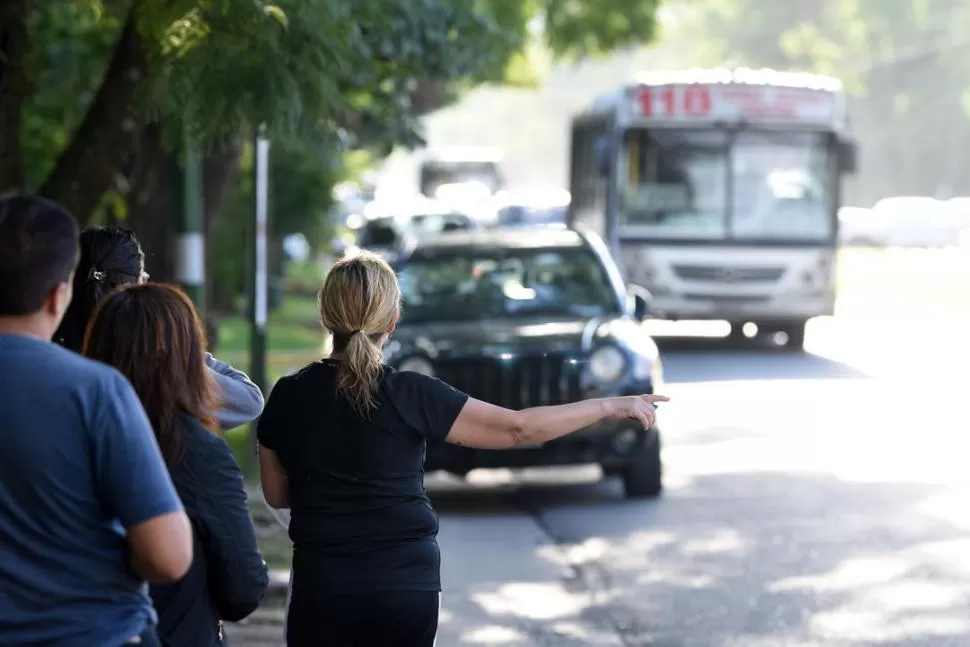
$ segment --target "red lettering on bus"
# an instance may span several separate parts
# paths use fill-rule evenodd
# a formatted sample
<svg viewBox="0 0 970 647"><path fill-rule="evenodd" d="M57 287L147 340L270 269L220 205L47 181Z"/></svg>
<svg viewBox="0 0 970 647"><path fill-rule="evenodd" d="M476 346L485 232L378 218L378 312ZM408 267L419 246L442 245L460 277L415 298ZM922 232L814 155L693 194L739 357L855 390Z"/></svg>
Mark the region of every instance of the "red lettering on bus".
<svg viewBox="0 0 970 647"><path fill-rule="evenodd" d="M635 98L642 115L646 117L658 117L683 115L695 117L708 115L712 109L712 100L709 87L703 86L690 86L683 88L672 86L666 86L657 88L645 88L640 90Z"/></svg>

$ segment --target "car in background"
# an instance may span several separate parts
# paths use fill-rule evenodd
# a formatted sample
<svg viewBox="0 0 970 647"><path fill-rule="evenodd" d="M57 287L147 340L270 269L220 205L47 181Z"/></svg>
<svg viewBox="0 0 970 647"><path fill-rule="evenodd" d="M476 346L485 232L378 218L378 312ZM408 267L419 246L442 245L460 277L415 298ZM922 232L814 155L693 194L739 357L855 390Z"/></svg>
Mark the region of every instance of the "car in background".
<svg viewBox="0 0 970 647"><path fill-rule="evenodd" d="M839 228L839 240L842 245L858 247L880 247L884 246L885 233L872 209L863 207L843 206L838 210Z"/></svg>
<svg viewBox="0 0 970 647"><path fill-rule="evenodd" d="M478 225L471 217L442 203L417 197L410 199L401 199L372 204L365 212L365 218L357 229L357 241L355 246L348 249L346 253L353 254L358 249L365 249L376 253L392 263L418 241L447 231L475 229Z"/></svg>
<svg viewBox="0 0 970 647"><path fill-rule="evenodd" d="M956 231L957 244L963 247L970 247L970 197L957 197L946 200L945 207L948 218Z"/></svg>
<svg viewBox="0 0 970 647"><path fill-rule="evenodd" d="M401 218L394 216L384 216L375 218L365 221L358 231L356 245L348 248L346 253L352 255L359 249L364 249L379 255L390 263L394 263L401 254L405 253L412 243L406 224Z"/></svg>
<svg viewBox="0 0 970 647"><path fill-rule="evenodd" d="M496 224L501 227L521 227L559 225L565 225L570 201L569 192L562 189L542 188L519 188L500 192L492 199L496 215Z"/></svg>
<svg viewBox="0 0 970 647"><path fill-rule="evenodd" d="M430 198L446 197L447 193L462 192L469 186L474 193L483 188L487 195L493 194L501 188L504 183L502 168L503 155L499 149L492 147L446 147L448 148L426 150L421 155L418 182L420 193ZM439 189L443 187L448 187L443 196Z"/></svg>
<svg viewBox="0 0 970 647"><path fill-rule="evenodd" d="M958 233L947 213L944 202L928 196L895 196L879 200L872 208L873 222L871 230L877 245L883 247L915 247L930 248L943 247L956 244Z"/></svg>
<svg viewBox="0 0 970 647"><path fill-rule="evenodd" d="M650 296L644 289L624 284L618 268L602 240L592 234L565 229L547 229L541 237L528 230L483 229L467 232L453 232L420 241L396 263L402 294L401 313L395 334L385 347L385 362L398 369L432 375L478 399L515 410L600 397L653 393L662 382L662 365L656 344L641 324L648 317ZM476 468L521 468L556 465L599 464L607 475L620 475L628 497L653 497L663 490L659 429L646 430L629 420L602 422L565 437L534 446L498 451L481 450L441 443L427 448L426 471L442 470L462 476Z"/></svg>

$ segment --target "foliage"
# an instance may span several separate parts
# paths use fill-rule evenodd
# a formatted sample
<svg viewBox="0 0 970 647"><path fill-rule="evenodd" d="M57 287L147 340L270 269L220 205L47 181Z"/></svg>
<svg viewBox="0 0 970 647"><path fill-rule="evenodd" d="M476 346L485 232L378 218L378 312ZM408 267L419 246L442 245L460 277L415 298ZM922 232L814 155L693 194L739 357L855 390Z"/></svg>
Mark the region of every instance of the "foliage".
<svg viewBox="0 0 970 647"><path fill-rule="evenodd" d="M26 67L31 86L22 109L23 122L22 135L28 186L38 187L53 167L59 152L66 147L84 115L85 106L91 101L107 66L121 22L118 15L101 11L85 2L43 2L43 10L32 11L28 17L28 31L34 44L28 51Z"/></svg>
<svg viewBox="0 0 970 647"><path fill-rule="evenodd" d="M145 204L169 204L144 193L158 190L164 160L153 152L159 129L169 150L177 150L187 133L205 147L250 134L261 123L272 140L273 214L279 234L298 230L317 242L327 237L332 182L347 175L343 165L356 150L378 157L396 144L420 145L418 117L448 102L473 85L485 82L535 83L537 68L550 57L581 58L651 39L657 0L296 0L61 0L26 4L29 46L25 64L30 90L15 100L21 107L27 185L72 198L68 205L82 221L91 222L106 206L114 217L126 217L132 192ZM246 232L251 194L245 158L222 219L213 222L211 256L221 260L213 270L216 284L237 288L246 256L239 253L239 240ZM143 207L134 214L150 219ZM118 91L134 84L134 92Z"/></svg>
<svg viewBox="0 0 970 647"><path fill-rule="evenodd" d="M851 115L862 152L862 175L852 188L853 199L866 204L886 195L901 192L932 194L947 183L958 192L970 193L965 169L970 167L970 158L963 153L970 144L965 97L970 85L970 70L963 61L963 54L970 49L963 27L970 16L970 0L822 0L818 2L790 3L767 0L709 0L685 5L678 13L680 21L671 38L692 37L697 43L697 63L708 65L736 65L763 66L819 72L841 77L852 97Z"/></svg>
<svg viewBox="0 0 970 647"><path fill-rule="evenodd" d="M541 32L553 55L580 57L651 39L657 0L477 0L358 0L352 3L321 0L141 0L134 5L149 68L139 101L142 115L167 125L171 144L181 138L184 126L204 141L220 141L264 122L272 135L318 132L326 139L343 129L345 135L367 130L364 140L415 143L411 94L419 80L432 79L464 87L477 82L511 79L528 84L527 63L535 58L535 24L545 23ZM29 18L30 56L27 67L33 88L24 105L26 156L31 184L38 185L76 130L102 78L127 11L127 3L94 0L34 3Z"/></svg>

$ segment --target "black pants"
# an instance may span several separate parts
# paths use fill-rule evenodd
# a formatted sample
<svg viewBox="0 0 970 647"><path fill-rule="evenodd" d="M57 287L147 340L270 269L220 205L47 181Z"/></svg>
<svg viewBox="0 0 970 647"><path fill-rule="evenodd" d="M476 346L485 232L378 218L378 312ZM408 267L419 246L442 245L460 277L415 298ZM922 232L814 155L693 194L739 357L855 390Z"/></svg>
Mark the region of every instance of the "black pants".
<svg viewBox="0 0 970 647"><path fill-rule="evenodd" d="M437 633L439 606L439 592L391 592L328 594L294 590L289 609L287 627L287 647L432 647Z"/></svg>

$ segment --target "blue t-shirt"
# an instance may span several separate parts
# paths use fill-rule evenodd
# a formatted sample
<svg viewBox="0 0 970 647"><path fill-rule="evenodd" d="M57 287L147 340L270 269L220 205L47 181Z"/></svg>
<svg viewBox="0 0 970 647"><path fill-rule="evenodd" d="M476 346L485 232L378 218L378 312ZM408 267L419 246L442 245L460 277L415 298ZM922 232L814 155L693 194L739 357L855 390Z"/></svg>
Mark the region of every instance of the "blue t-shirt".
<svg viewBox="0 0 970 647"><path fill-rule="evenodd" d="M146 415L131 385L118 371L47 342L23 336L0 334L0 646L47 645L62 647L121 646L156 620L146 586L130 567L125 529L160 515L182 509Z"/></svg>

